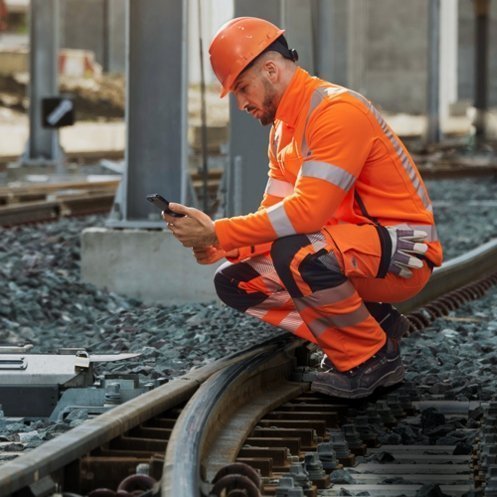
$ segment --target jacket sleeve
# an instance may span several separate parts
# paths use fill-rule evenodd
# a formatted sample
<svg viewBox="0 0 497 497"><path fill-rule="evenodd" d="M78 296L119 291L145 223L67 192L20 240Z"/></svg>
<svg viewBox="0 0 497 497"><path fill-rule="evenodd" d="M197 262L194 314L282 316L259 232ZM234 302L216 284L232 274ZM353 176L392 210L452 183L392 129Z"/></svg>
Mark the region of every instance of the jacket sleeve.
<svg viewBox="0 0 497 497"><path fill-rule="evenodd" d="M268 174L268 179L261 203L258 208L258 211L262 210L275 204L280 201L293 191L293 185L285 180L277 164L277 161L273 151L272 143L274 138L274 127L272 127L270 132L268 152L269 169ZM269 253L273 241L263 243L253 244L239 247L238 255L235 257L226 257L229 261L235 263L259 255Z"/></svg>
<svg viewBox="0 0 497 497"><path fill-rule="evenodd" d="M281 237L301 233L310 233L318 231L331 219L358 177L372 147L374 136L373 128L365 109L346 101L335 102L325 101L313 112L307 125L305 138L310 152L304 159L296 181L293 193L276 203L264 207L255 213L232 218L222 219L215 222L216 233L221 246L226 249L244 246L249 239L256 244L271 241Z"/></svg>

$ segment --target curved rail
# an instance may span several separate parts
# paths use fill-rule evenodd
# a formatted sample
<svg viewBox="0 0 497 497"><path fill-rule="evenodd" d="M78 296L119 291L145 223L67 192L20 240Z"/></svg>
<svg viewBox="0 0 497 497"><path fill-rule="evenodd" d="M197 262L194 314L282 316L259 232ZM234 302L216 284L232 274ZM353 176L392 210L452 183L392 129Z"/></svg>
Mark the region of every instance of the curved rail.
<svg viewBox="0 0 497 497"><path fill-rule="evenodd" d="M298 384L288 385L275 391L275 385L283 383L288 376L292 366L292 357L289 352L302 342L286 337L280 339L267 350L221 371L207 380L192 397L178 419L167 450L163 474L162 497L171 496L200 496L201 464L208 452L219 453L219 447L212 447L222 427L232 420L236 411L241 407L252 403L257 398L257 416L253 413L252 419L257 419L277 405L303 391L304 387ZM235 457L237 450L253 427L249 422L236 429L236 441L231 440L228 460ZM266 400L261 402L260 394L269 390L271 393ZM228 461L219 462L219 469ZM206 475L211 478L215 475Z"/></svg>
<svg viewBox="0 0 497 497"><path fill-rule="evenodd" d="M433 274L428 283L423 290L414 297L398 306L399 310L403 312L410 312L417 308L422 306L446 293L450 292L469 283L488 276L497 270L497 237L488 242L460 256L444 262L442 266L434 270Z"/></svg>

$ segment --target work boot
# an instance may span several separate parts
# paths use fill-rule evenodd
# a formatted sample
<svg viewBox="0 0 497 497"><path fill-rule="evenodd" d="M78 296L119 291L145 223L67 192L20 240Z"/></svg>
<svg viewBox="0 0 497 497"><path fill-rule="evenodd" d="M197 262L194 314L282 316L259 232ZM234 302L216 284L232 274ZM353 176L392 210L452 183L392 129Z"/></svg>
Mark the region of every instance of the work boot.
<svg viewBox="0 0 497 497"><path fill-rule="evenodd" d="M394 340L398 343L407 332L410 325L408 319L403 315L394 307L390 304L386 303L382 303L366 302L365 305L370 313L380 325L390 339Z"/></svg>
<svg viewBox="0 0 497 497"><path fill-rule="evenodd" d="M390 304L382 303L375 303L367 302L365 304L371 314L376 320L397 349L399 348L401 339L407 332L410 325L408 319ZM319 367L320 371L328 371L334 367L330 359L323 353Z"/></svg>
<svg viewBox="0 0 497 497"><path fill-rule="evenodd" d="M384 346L375 354L363 363L347 371L343 372L338 371L333 367L329 370L325 372L317 372L311 385L311 391L323 393L330 396L352 399L366 397L372 394L375 389L379 387L385 387L393 385L402 381L404 377L404 368L401 361L398 343L388 337Z"/></svg>

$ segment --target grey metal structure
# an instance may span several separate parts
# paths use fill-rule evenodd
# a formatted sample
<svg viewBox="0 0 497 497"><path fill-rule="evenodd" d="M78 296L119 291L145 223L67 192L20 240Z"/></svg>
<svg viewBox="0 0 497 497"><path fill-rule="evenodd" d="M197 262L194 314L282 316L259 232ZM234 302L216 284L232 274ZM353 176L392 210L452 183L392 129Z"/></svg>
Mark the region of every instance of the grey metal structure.
<svg viewBox="0 0 497 497"><path fill-rule="evenodd" d="M315 27L313 21L312 11L314 10L314 6L313 2L302 2L302 0L283 0L282 5L281 23L286 31L287 38L292 48L297 49L299 56L298 65L311 73L315 73L315 59L313 39L313 31Z"/></svg>
<svg viewBox="0 0 497 497"><path fill-rule="evenodd" d="M47 129L42 127L41 108L41 102L43 97L52 97L58 95L58 60L59 38L59 0L31 0L30 9L30 73L29 96L30 103L29 112L29 137L25 152L21 160L21 164L33 164L48 165L61 164L62 158L62 152L59 145L58 131L54 129Z"/></svg>
<svg viewBox="0 0 497 497"><path fill-rule="evenodd" d="M125 20L125 9L122 0L105 0L106 4L107 20L106 30L108 37L104 51L104 69L111 73L119 73L125 71L124 62L125 58L124 35L122 27Z"/></svg>
<svg viewBox="0 0 497 497"><path fill-rule="evenodd" d="M366 94L370 98L366 91L365 80L366 82L367 65L366 54L369 46L368 33L368 16L369 0L348 0L346 16L347 29L346 33L347 37L347 86L356 91Z"/></svg>
<svg viewBox="0 0 497 497"><path fill-rule="evenodd" d="M229 159L227 182L227 215L231 216L249 213L257 209L261 199L267 179L268 160L267 154L269 127L262 127L260 123L247 114L238 109L234 98L230 95L230 124ZM274 0L270 2L262 0L248 2L244 0L234 0L234 17L249 16L264 18L278 25L282 24L282 0Z"/></svg>
<svg viewBox="0 0 497 497"><path fill-rule="evenodd" d="M58 403L60 389L90 387L95 381L93 370L94 363L117 361L136 358L141 354L130 353L105 355L90 355L83 349L62 349L56 354L31 354L26 352L31 348L27 345L23 347L0 347L0 403L4 412L8 416L46 417L50 415Z"/></svg>
<svg viewBox="0 0 497 497"><path fill-rule="evenodd" d="M126 22L127 57L126 66L127 83L125 172L120 190L116 197L114 209L107 223L108 227L145 228L164 227L159 211L145 200L147 194L157 192L173 201L186 201L187 185L187 58L187 2L183 0L128 0Z"/></svg>
<svg viewBox="0 0 497 497"><path fill-rule="evenodd" d="M313 61L316 75L325 80L333 81L334 75L334 59L336 50L333 44L333 27L335 10L336 8L335 3L328 0L313 0L312 6L313 38Z"/></svg>
<svg viewBox="0 0 497 497"><path fill-rule="evenodd" d="M438 143L441 138L439 109L440 105L439 91L440 89L440 32L441 28L440 9L440 0L431 0L428 4L429 11L428 16L428 77L427 100L427 125L426 138L427 144Z"/></svg>
<svg viewBox="0 0 497 497"><path fill-rule="evenodd" d="M476 114L474 122L477 146L481 146L486 137L486 123L488 107L488 77L489 35L490 0L474 0L475 24L475 68L474 72L475 78L475 88L474 105L476 109Z"/></svg>
<svg viewBox="0 0 497 497"><path fill-rule="evenodd" d="M268 161L267 152L269 131L269 127L262 127L260 123L247 114L238 110L234 99L230 96L230 133L229 154L230 158L227 181L227 215L231 216L249 213L257 209L261 199L267 179ZM245 16L252 16L266 19L278 25L288 29L287 38L291 47L297 49L300 56L299 65L314 72L314 60L312 38L312 23L311 4L303 4L294 0L273 0L269 2L261 0L248 2L243 0L235 0L234 9L234 17Z"/></svg>

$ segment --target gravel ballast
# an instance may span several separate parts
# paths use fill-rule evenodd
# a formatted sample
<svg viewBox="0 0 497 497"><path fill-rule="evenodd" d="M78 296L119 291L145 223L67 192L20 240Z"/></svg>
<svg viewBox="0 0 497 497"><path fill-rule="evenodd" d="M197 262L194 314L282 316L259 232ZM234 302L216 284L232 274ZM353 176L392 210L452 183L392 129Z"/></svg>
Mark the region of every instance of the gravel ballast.
<svg viewBox="0 0 497 497"><path fill-rule="evenodd" d="M0 289L0 345L33 344L32 352L50 353L61 347L82 347L93 353L141 352L141 356L136 359L99 366L97 373L107 372L136 373L142 378L162 382L269 337L281 331L230 309L219 302L170 306L148 305L80 282L80 233L86 227L104 225L104 217L86 217L77 219L65 219L52 223L12 228L0 228L0 273L3 283ZM490 399L497 390L496 378L492 373L497 345L497 292L493 288L485 298L464 306L447 317L436 321L427 329L408 338L403 342L403 354L407 372L407 380L427 395L436 394L457 400L474 399ZM497 236L497 179L486 178L433 181L427 182L446 259L453 258ZM0 440L6 443L2 451L16 451L35 446L82 421L81 416L74 414L61 423L49 425L44 421L9 424L0 428Z"/></svg>

